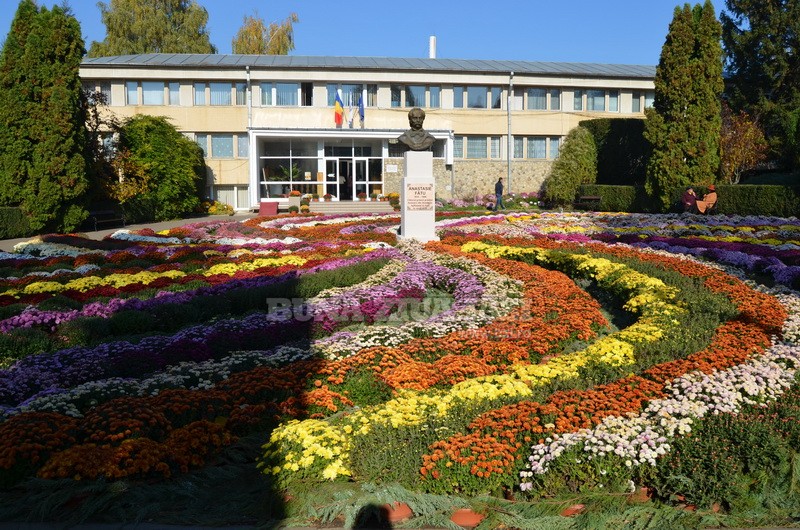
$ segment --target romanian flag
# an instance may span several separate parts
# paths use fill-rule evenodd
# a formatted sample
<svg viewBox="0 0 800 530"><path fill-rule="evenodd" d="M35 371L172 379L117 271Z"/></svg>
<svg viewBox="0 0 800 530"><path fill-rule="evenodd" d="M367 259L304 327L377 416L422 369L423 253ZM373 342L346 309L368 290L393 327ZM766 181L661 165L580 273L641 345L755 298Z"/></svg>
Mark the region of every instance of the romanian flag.
<svg viewBox="0 0 800 530"><path fill-rule="evenodd" d="M336 126L341 126L343 122L344 105L343 104L339 91L337 90L335 98L334 108L335 110L335 122Z"/></svg>

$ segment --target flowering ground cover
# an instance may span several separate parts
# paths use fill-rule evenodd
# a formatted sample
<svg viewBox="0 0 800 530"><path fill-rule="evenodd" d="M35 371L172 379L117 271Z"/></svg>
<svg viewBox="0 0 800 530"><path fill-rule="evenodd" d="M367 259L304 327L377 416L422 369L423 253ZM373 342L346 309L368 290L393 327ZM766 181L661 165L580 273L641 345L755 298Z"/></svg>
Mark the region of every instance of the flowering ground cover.
<svg viewBox="0 0 800 530"><path fill-rule="evenodd" d="M99 244L73 236L32 240L0 258L0 520L113 521L151 520L165 523L248 524L355 524L364 505L407 502L418 525L448 527L451 510L469 505L483 513L482 527L686 527L785 523L800 515L800 502L792 492L800 477L800 406L796 373L800 359L800 297L797 293L800 222L794 219L534 212L490 213L451 211L436 218L440 241L423 244L396 238L398 215L292 216L188 224L165 233L120 231ZM584 512L572 519L557 514L578 499ZM648 491L651 501L634 505L634 492Z"/></svg>

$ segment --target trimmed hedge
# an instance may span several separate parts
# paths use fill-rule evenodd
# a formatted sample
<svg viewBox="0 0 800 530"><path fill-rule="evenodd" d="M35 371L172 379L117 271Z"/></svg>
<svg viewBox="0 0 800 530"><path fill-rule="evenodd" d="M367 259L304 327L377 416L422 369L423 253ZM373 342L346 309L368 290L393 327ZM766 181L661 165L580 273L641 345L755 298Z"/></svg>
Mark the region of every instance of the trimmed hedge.
<svg viewBox="0 0 800 530"><path fill-rule="evenodd" d="M32 236L35 233L30 226L28 219L20 207L0 207L0 239L12 239Z"/></svg>
<svg viewBox="0 0 800 530"><path fill-rule="evenodd" d="M783 217L800 217L800 186L754 185L738 185L717 185L718 201L715 213L734 215L759 215ZM657 206L647 195L642 186L616 186L595 184L580 186L579 195L601 196L599 211L618 212L655 212ZM673 205L670 212L683 212L680 199L684 189L673 191ZM707 186L698 185L693 187L699 198L707 191Z"/></svg>

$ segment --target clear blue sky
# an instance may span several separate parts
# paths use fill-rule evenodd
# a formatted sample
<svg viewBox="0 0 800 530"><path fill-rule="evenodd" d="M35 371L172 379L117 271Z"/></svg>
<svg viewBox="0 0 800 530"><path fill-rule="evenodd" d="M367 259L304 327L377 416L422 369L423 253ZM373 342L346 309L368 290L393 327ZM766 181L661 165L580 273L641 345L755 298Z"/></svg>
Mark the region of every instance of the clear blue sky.
<svg viewBox="0 0 800 530"><path fill-rule="evenodd" d="M437 36L437 57L443 58L583 62L656 65L676 6L685 4L674 0L573 0L568 2L533 0L508 1L486 0L419 0L412 2L385 0L354 2L323 0L196 0L209 11L208 28L212 42L220 53L231 53L231 39L241 25L244 16L256 14L268 22L282 20L295 11L301 20L295 26L296 48L291 55L428 57L429 36ZM81 25L87 49L93 40L104 40L105 32L96 0L67 0ZM0 38L5 39L18 4L18 0L0 0ZM39 4L49 7L62 4L63 0L38 0ZM715 2L718 14L724 7L723 0Z"/></svg>

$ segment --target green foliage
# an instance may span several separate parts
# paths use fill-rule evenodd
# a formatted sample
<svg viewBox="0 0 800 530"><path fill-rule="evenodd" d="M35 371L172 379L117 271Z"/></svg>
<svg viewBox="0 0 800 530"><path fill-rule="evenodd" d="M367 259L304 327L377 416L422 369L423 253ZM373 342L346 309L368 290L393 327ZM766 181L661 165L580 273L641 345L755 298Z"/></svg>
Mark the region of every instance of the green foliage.
<svg viewBox="0 0 800 530"><path fill-rule="evenodd" d="M717 212L727 214L750 215L763 215L785 217L800 216L800 186L751 185L750 184L730 186L717 186L718 197Z"/></svg>
<svg viewBox="0 0 800 530"><path fill-rule="evenodd" d="M648 481L662 497L681 495L685 497L686 502L706 507L717 501L727 507L736 506L747 509L753 507L750 495L757 494L771 482L778 481L788 485L792 452L786 442L769 423L750 415L721 414L707 416L694 424L692 434L677 438L672 445L671 451L661 460Z"/></svg>
<svg viewBox="0 0 800 530"><path fill-rule="evenodd" d="M232 40L232 54L255 54L286 55L295 48L293 30L293 24L299 22L299 18L296 13L291 13L282 23L273 22L267 26L264 21L255 14L254 16L245 16L242 25Z"/></svg>
<svg viewBox="0 0 800 530"><path fill-rule="evenodd" d="M84 51L80 27L76 19L58 5L52 9L38 8L32 0L23 0L20 4L0 58L0 143L0 204L21 207L26 213L32 230L55 229L66 231L74 230L87 215L82 205L88 186L85 157L86 141L84 96L78 74L78 70Z"/></svg>
<svg viewBox="0 0 800 530"><path fill-rule="evenodd" d="M0 239L9 239L25 237L33 235L34 233L27 218L21 208L17 207L0 207Z"/></svg>
<svg viewBox="0 0 800 530"><path fill-rule="evenodd" d="M603 184L643 184L645 180L645 169L649 152L649 145L644 139L644 120L636 118L602 118L583 121L580 125L588 129L594 137L597 147L597 182Z"/></svg>
<svg viewBox="0 0 800 530"><path fill-rule="evenodd" d="M800 168L800 139L797 126L800 115L800 43L797 39L797 22L800 18L800 3L796 0L781 1L776 6L769 2L755 2L748 0L725 0L726 11L721 14L722 36L726 59L726 93L735 111L743 110L760 117L773 150L773 156L788 168Z"/></svg>
<svg viewBox="0 0 800 530"><path fill-rule="evenodd" d="M34 329L24 328L13 330L9 333L0 334L0 368L6 368L19 359L32 355L40 354L45 352L52 351L55 341L44 331Z"/></svg>
<svg viewBox="0 0 800 530"><path fill-rule="evenodd" d="M101 42L93 41L87 56L94 57L134 54L157 53L217 53L210 41L210 36L206 27L208 16L207 10L194 0L110 0L109 3L99 2L102 20L106 27L106 39Z"/></svg>
<svg viewBox="0 0 800 530"><path fill-rule="evenodd" d="M561 205L571 204L574 200L580 185L594 183L597 175L597 149L594 138L588 129L578 126L569 132L560 151L559 157L554 163L550 174L544 182L544 195L546 200L552 204Z"/></svg>
<svg viewBox="0 0 800 530"><path fill-rule="evenodd" d="M663 212L672 206L671 196L674 190L683 188L692 183L712 183L716 180L720 164L720 140L721 118L720 96L723 90L722 69L722 52L719 42L720 28L712 4L707 0L704 5L676 7L656 71L654 107L646 109L645 137L651 144L652 150L647 169L646 189Z"/></svg>
<svg viewBox="0 0 800 530"><path fill-rule="evenodd" d="M129 161L136 171L147 175L147 186L142 192L124 203L126 211L134 217L158 220L174 219L193 211L200 205L200 188L205 184L205 169L202 152L199 146L180 133L165 118L145 115L138 115L127 120L121 128L119 142L120 150L129 153Z"/></svg>
<svg viewBox="0 0 800 530"><path fill-rule="evenodd" d="M651 200L643 186L632 186L589 184L580 187L580 195L598 196L601 197L599 211L610 212L646 212L654 210Z"/></svg>

